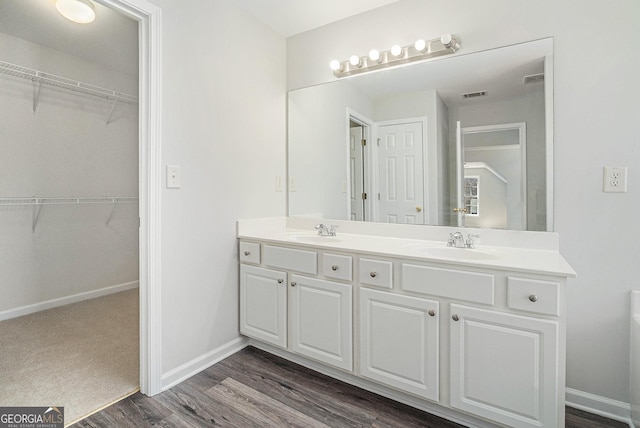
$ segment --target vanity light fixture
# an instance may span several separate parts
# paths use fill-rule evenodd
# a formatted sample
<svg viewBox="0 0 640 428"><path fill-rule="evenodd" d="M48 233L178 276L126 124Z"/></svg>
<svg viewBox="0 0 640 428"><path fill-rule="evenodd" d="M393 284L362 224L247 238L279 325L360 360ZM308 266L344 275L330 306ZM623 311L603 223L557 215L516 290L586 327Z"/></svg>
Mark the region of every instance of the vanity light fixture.
<svg viewBox="0 0 640 428"><path fill-rule="evenodd" d="M453 35L446 33L441 38L426 41L422 39L417 40L414 44L406 46L394 45L390 50L380 52L376 50L371 50L367 56L358 57L357 55L353 55L347 61L331 60L330 67L336 77L343 77L375 70L427 59L439 56L455 53L460 47L460 41L456 39Z"/></svg>
<svg viewBox="0 0 640 428"><path fill-rule="evenodd" d="M95 8L91 0L56 0L55 4L58 11L62 16L71 21L84 24L93 22L95 19Z"/></svg>

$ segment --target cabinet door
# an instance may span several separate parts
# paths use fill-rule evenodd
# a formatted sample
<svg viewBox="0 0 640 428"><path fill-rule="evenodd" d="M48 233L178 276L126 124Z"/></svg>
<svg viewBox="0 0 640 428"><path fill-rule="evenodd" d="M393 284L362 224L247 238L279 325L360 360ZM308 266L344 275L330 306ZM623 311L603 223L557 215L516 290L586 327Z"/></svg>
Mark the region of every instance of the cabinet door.
<svg viewBox="0 0 640 428"><path fill-rule="evenodd" d="M556 427L558 423L558 406L557 364L558 360L558 322L496 312L452 304L450 326L450 349L451 367L450 380L451 406L512 427Z"/></svg>
<svg viewBox="0 0 640 428"><path fill-rule="evenodd" d="M351 371L352 367L352 284L344 284L305 277L298 275L292 275L290 282L290 322L292 349L295 352L334 366Z"/></svg>
<svg viewBox="0 0 640 428"><path fill-rule="evenodd" d="M360 288L360 375L407 392L435 401L439 400L438 364L439 358L439 305L437 301L392 294L387 292Z"/></svg>
<svg viewBox="0 0 640 428"><path fill-rule="evenodd" d="M242 264L240 270L240 330L242 334L285 348L287 344L287 310L286 273Z"/></svg>

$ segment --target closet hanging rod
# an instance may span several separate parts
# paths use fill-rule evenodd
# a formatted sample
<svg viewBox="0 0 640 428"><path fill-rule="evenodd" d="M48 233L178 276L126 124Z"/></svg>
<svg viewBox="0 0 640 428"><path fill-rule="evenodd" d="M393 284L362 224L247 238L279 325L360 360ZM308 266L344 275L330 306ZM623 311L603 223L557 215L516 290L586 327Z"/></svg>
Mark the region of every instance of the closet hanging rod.
<svg viewBox="0 0 640 428"><path fill-rule="evenodd" d="M100 197L39 197L34 196L30 197L0 197L0 206L21 206L44 205L82 204L91 204L108 203L112 204L119 203L137 203L140 199L137 197L104 196Z"/></svg>
<svg viewBox="0 0 640 428"><path fill-rule="evenodd" d="M1 61L0 62L0 73L30 80L35 83L39 83L73 91L98 97L108 100L115 100L130 104L138 104L138 97L136 96L108 89L77 81L21 66Z"/></svg>

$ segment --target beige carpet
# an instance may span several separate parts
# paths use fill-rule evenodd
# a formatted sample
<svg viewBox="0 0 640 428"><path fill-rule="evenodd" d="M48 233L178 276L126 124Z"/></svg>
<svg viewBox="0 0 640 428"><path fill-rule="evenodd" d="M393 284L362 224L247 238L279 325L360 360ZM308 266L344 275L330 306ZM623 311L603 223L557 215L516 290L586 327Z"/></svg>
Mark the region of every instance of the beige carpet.
<svg viewBox="0 0 640 428"><path fill-rule="evenodd" d="M65 426L135 391L139 386L139 331L138 288L25 316L0 322L0 406L64 406L65 416Z"/></svg>

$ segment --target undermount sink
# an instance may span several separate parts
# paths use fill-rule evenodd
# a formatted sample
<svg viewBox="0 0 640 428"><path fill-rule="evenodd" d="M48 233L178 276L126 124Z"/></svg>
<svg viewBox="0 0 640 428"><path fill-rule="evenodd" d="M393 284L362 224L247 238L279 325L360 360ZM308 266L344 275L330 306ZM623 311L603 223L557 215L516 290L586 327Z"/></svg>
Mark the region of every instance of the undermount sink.
<svg viewBox="0 0 640 428"><path fill-rule="evenodd" d="M466 248L446 247L428 247L422 249L422 252L429 256L453 259L470 260L495 260L499 258L499 256L491 252L483 250Z"/></svg>

